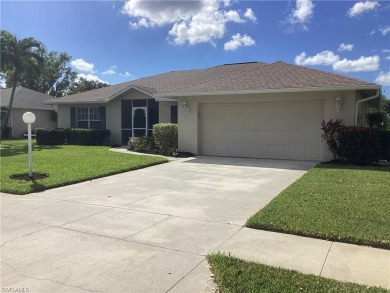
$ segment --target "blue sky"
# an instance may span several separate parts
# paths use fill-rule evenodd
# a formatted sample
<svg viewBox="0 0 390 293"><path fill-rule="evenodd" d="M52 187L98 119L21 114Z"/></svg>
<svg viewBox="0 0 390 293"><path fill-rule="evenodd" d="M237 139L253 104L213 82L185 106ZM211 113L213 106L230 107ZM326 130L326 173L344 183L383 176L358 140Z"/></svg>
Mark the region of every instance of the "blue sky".
<svg viewBox="0 0 390 293"><path fill-rule="evenodd" d="M390 1L312 1L308 0L288 1L231 1L227 0L171 1L153 1L137 0L115 1L7 1L1 0L1 28L14 33L18 38L33 37L43 42L48 49L67 53L72 56L74 69L85 77L98 79L114 84L173 70L203 68L222 64L251 61L273 62L282 61L333 72L381 84L386 95L390 97Z"/></svg>

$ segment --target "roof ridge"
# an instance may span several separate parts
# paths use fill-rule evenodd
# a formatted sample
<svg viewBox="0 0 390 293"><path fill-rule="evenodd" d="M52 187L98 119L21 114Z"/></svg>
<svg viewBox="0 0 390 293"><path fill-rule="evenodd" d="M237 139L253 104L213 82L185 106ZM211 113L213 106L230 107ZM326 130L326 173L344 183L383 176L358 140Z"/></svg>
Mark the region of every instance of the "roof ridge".
<svg viewBox="0 0 390 293"><path fill-rule="evenodd" d="M193 83L179 87L174 88L169 91L173 92L171 91L182 89L189 86L193 86L201 84L210 82L211 81L220 79L235 75L245 72L253 70L253 68L249 68L244 70L234 72L229 74L222 75L217 77L211 78L201 82L195 83ZM252 62L255 63L258 65L268 65L267 63L259 62ZM218 66L210 67L205 69L210 69L215 68L221 66L226 66L224 65L220 65ZM242 63L240 64L244 64L246 63ZM228 65L232 65L234 64L230 64Z"/></svg>
<svg viewBox="0 0 390 293"><path fill-rule="evenodd" d="M313 71L318 72L322 74L326 74L336 76L342 78L348 78L348 79L357 81L369 84L374 84L376 83L369 82L356 78L351 77L349 76L331 72L326 70L322 70L315 68L311 68L306 66L293 64L286 62L282 61L278 61L267 65L274 65L279 63L298 68L302 68Z"/></svg>

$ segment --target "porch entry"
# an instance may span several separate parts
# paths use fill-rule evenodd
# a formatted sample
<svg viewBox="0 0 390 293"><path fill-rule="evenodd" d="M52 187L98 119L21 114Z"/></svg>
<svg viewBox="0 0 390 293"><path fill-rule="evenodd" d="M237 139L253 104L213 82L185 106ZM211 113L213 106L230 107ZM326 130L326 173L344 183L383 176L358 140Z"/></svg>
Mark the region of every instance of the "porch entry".
<svg viewBox="0 0 390 293"><path fill-rule="evenodd" d="M153 99L135 99L133 100L122 100L121 103L122 139L122 144L127 144L130 137L148 136L152 136L153 125L159 122L159 116L158 103Z"/></svg>

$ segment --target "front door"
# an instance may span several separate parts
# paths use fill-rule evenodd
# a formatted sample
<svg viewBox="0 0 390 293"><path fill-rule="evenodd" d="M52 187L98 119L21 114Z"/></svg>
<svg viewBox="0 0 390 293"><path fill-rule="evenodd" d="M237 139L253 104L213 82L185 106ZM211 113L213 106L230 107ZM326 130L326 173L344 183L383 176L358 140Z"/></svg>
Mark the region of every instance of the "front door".
<svg viewBox="0 0 390 293"><path fill-rule="evenodd" d="M132 137L147 136L148 124L148 111L147 107L133 107L132 111L133 123L132 133Z"/></svg>

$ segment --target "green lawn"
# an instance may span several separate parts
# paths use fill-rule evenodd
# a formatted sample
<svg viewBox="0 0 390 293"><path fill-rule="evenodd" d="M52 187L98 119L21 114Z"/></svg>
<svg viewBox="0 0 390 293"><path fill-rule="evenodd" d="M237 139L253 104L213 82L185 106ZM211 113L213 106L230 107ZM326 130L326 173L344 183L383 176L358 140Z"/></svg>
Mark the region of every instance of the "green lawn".
<svg viewBox="0 0 390 293"><path fill-rule="evenodd" d="M252 228L275 231L331 240L366 245L390 249L390 214L389 210L390 196L390 167L365 167L324 164L312 169L270 202L267 206L258 212L247 221L247 226Z"/></svg>
<svg viewBox="0 0 390 293"><path fill-rule="evenodd" d="M241 260L233 257L220 254L214 254L207 257L214 274L214 278L219 288L221 293L229 292L230 293L239 293L243 292L248 293L258 293L263 292L276 293L292 293L296 292L303 293L317 293L321 292L326 293L340 293L389 292L383 288L363 286L351 283L342 282L324 278L313 275L307 275L294 271Z"/></svg>
<svg viewBox="0 0 390 293"><path fill-rule="evenodd" d="M1 185L0 190L3 192L17 194L24 194L79 182L127 171L138 169L166 162L166 158L158 157L126 154L109 151L107 146L75 146L71 145L61 146L41 146L33 145L33 172L44 173L49 175L47 178L33 181L27 181L11 179L9 175L28 172L27 140L3 140L0 147L1 153Z"/></svg>

